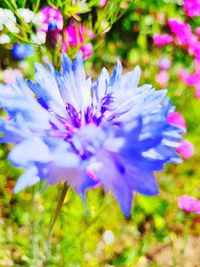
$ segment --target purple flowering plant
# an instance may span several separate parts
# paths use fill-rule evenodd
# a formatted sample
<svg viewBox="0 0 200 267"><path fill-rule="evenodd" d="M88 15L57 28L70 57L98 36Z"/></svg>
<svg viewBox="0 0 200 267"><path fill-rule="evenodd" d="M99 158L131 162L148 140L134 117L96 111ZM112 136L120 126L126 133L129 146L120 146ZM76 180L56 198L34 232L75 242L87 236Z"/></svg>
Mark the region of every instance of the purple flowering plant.
<svg viewBox="0 0 200 267"><path fill-rule="evenodd" d="M0 106L4 109L6 116L0 118L0 143L14 143L15 145L9 155L9 159L13 165L26 170L20 177L14 189L15 193L27 187L44 180L46 181L46 186L53 185L63 181L65 190L68 185L85 200L87 189L101 186L107 191L111 191L120 206L122 211L126 217L130 216L131 209L134 192L150 196L158 194L158 188L153 172L162 170L165 163L170 162L181 162L175 149L181 139L184 129L178 126L170 124L166 118L175 110L166 94L166 90L156 90L149 84L138 86L140 75L140 68L136 67L133 71L123 74L120 61L117 62L111 77L104 67L97 80L93 83L90 76L86 77L81 51L76 58L73 62L64 53L62 59L61 73L48 64L48 69L36 62L35 67L35 82L18 79L16 84L0 86Z"/></svg>

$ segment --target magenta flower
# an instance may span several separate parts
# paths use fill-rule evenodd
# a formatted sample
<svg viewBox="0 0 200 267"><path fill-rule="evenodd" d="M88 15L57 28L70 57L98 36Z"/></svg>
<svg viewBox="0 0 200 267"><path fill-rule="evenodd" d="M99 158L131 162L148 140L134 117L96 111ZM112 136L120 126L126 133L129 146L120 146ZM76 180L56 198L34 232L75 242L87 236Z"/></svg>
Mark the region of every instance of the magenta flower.
<svg viewBox="0 0 200 267"><path fill-rule="evenodd" d="M92 43L88 43L84 44L81 48L82 54L83 54L83 58L84 60L91 57L93 53L93 47Z"/></svg>
<svg viewBox="0 0 200 267"><path fill-rule="evenodd" d="M185 69L179 69L178 73L176 74L178 74L178 78L185 83L186 79L187 80L189 76L188 70L187 72Z"/></svg>
<svg viewBox="0 0 200 267"><path fill-rule="evenodd" d="M187 85L190 86L195 86L199 83L200 79L200 71L199 73L197 72L191 74L189 73L185 70L181 70L178 72L178 76L180 79L181 80Z"/></svg>
<svg viewBox="0 0 200 267"><path fill-rule="evenodd" d="M200 214L200 201L199 201L195 198L187 195L183 195L183 196L178 198L178 207L188 213L195 212L193 213Z"/></svg>
<svg viewBox="0 0 200 267"><path fill-rule="evenodd" d="M154 36L153 34L153 39L154 43L157 47L161 47L167 45L167 44L171 44L173 41L173 37L169 34L162 34L164 35L159 34L155 34Z"/></svg>
<svg viewBox="0 0 200 267"><path fill-rule="evenodd" d="M69 45L70 46L77 46L83 43L84 39L84 35L86 34L86 28L82 25L68 25L64 30L64 35L63 39L67 49Z"/></svg>
<svg viewBox="0 0 200 267"><path fill-rule="evenodd" d="M200 99L200 84L196 86L196 90L195 94L196 98Z"/></svg>
<svg viewBox="0 0 200 267"><path fill-rule="evenodd" d="M176 151L182 155L183 159L188 160L194 153L194 147L191 143L186 140L182 140L184 141L181 141L176 149ZM179 126L186 130L186 124L184 119L181 113L177 112L172 112L172 113L168 115L167 119L169 123L175 126Z"/></svg>
<svg viewBox="0 0 200 267"><path fill-rule="evenodd" d="M167 118L169 123L174 125L183 127L186 131L186 124L184 118L182 114L178 112L173 112L167 116L169 117Z"/></svg>
<svg viewBox="0 0 200 267"><path fill-rule="evenodd" d="M184 10L189 17L200 16L200 0L184 0Z"/></svg>
<svg viewBox="0 0 200 267"><path fill-rule="evenodd" d="M183 46L183 47L190 55L194 55L195 59L199 61L200 63L200 43L196 35L192 33L191 26L187 23L185 23L177 19L170 19L169 21L168 19L168 24L172 33L174 34L177 40L178 44Z"/></svg>
<svg viewBox="0 0 200 267"><path fill-rule="evenodd" d="M168 22L168 24L172 33L176 36L177 40L180 45L188 45L194 37L193 33L192 35L191 26L187 23L185 23L177 19L169 19Z"/></svg>
<svg viewBox="0 0 200 267"><path fill-rule="evenodd" d="M200 201L198 201L195 206L194 208L194 212L197 214L200 214Z"/></svg>
<svg viewBox="0 0 200 267"><path fill-rule="evenodd" d="M184 141L181 141L179 145L176 149L177 152L181 154L184 159L187 160L194 154L194 148L193 144L186 140L182 140Z"/></svg>
<svg viewBox="0 0 200 267"><path fill-rule="evenodd" d="M200 37L200 27L196 27L195 29L195 33Z"/></svg>
<svg viewBox="0 0 200 267"><path fill-rule="evenodd" d="M197 63L195 67L195 72L191 74L189 73L185 70L180 70L178 74L179 79L185 83L185 84L189 86L193 86L194 87L196 91L195 94L196 98L200 99L200 69Z"/></svg>
<svg viewBox="0 0 200 267"><path fill-rule="evenodd" d="M61 12L57 9L53 7L49 6L48 6L41 9L36 18L36 22L38 23L38 30L41 31L48 32L49 29L60 31L63 29L63 18Z"/></svg>
<svg viewBox="0 0 200 267"><path fill-rule="evenodd" d="M90 39L94 37L94 33L86 29L84 25L70 25L66 27L63 34L63 51L66 52L70 46L75 47L80 47L81 50L83 54L83 58L84 60L92 56L93 51L93 47L92 43L85 43L84 45L85 40Z"/></svg>
<svg viewBox="0 0 200 267"><path fill-rule="evenodd" d="M186 70L180 70L178 73L178 78L183 81L186 85L194 87L196 91L195 96L200 100L200 66L199 68L200 62L200 38L199 40L200 32L200 27L196 27L194 34L191 27L189 24L178 19L169 19L168 22L169 27L173 36L168 34L160 35L154 35L153 37L154 43L158 46L162 46L166 44L165 39L167 40L167 36L170 36L169 41L174 38L175 44L180 47L190 55L194 57L195 64L195 68L193 72L194 73L190 73ZM166 68L162 61L159 65L161 72L157 74L156 79L158 83L159 83L161 87L165 87L167 84L167 73L163 72ZM198 11L198 7L200 4L200 0L196 1L184 1L184 8L192 9L196 8ZM196 11L193 10L193 12L198 12Z"/></svg>

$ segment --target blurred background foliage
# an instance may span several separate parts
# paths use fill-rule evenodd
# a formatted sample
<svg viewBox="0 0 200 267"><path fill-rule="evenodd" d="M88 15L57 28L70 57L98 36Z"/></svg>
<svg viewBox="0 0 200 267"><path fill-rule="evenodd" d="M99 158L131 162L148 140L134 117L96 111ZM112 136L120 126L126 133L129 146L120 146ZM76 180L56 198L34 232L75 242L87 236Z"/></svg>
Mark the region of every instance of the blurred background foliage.
<svg viewBox="0 0 200 267"><path fill-rule="evenodd" d="M193 60L182 50L171 45L159 48L154 45L152 38L153 33L164 33L168 30L166 21L170 18L181 18L186 20L181 0L117 1L108 1L108 5L103 8L99 8L99 1L73 1L55 0L32 0L28 1L22 0L13 1L1 0L0 7L12 9L16 13L17 9L26 7L36 12L48 4L60 9L67 25L72 18L80 21L96 33L92 41L94 48L92 57L85 61L87 73L91 73L96 78L102 66L106 66L111 72L117 59L121 60L124 67L124 72L133 69L136 65L140 65L142 72L141 83L151 83L155 88L160 89L160 85L156 80L156 76L159 71L159 59L166 58L171 61L171 66L168 71L169 79L167 83L168 93L178 111L182 113L186 121L188 130L185 137L192 142L195 148L195 153L190 159L179 165L166 166L165 172L156 174L161 193L155 197L145 197L137 194L134 200L131 219L126 221L111 193L105 193L100 189L88 191L88 206L89 214L86 214L85 208L80 198L70 189L67 196L59 218L55 226L50 248L46 248L49 224L57 202L62 185L46 188L43 193L43 185L34 186L14 195L12 190L21 171L17 170L8 162L7 157L10 147L1 145L0 152L0 266L33 266L37 267L44 266L90 267L103 266L142 266L177 266L194 267L200 265L200 241L198 236L200 228L195 215L183 213L177 206L177 197L186 194L200 198L200 189L199 185L200 169L199 163L200 153L199 137L200 133L200 101L194 97L194 89L187 86L177 79L176 71L180 68L193 69ZM39 45L35 45L35 54L21 61L12 58L11 50L14 42L24 43L29 41L30 31L34 31L32 25L26 25L19 18L17 22L23 29L20 34L11 34L11 44L0 44L0 60L1 72L9 67L20 69L25 78L33 78L33 63L37 61L42 62L47 58L55 62L53 58L55 52L60 56L60 49L53 50ZM189 19L190 26L200 26L199 18ZM72 59L78 50L77 46L68 51ZM17 39L21 33L22 39ZM105 28L101 27L103 21Z"/></svg>

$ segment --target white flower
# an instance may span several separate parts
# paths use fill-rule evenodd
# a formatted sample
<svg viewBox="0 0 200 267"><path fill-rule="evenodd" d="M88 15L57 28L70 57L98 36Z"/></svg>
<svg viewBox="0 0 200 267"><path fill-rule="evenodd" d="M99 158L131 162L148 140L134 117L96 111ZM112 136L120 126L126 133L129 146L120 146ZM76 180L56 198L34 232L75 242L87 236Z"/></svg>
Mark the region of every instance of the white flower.
<svg viewBox="0 0 200 267"><path fill-rule="evenodd" d="M7 68L9 69L4 69L6 70L2 71L2 79L5 84L9 84L16 83L16 81L17 77L21 77L22 79L22 73L19 69L15 69Z"/></svg>
<svg viewBox="0 0 200 267"><path fill-rule="evenodd" d="M45 43L46 39L46 34L47 33L41 31L37 32L37 33L32 35L31 38L34 43L40 45Z"/></svg>
<svg viewBox="0 0 200 267"><path fill-rule="evenodd" d="M106 230L103 235L103 239L104 241L107 245L111 245L115 240L115 238L113 232L110 230Z"/></svg>
<svg viewBox="0 0 200 267"><path fill-rule="evenodd" d="M19 30L16 26L16 18L12 11L8 9L2 9L1 7L0 12L0 30L4 29L3 28L3 24L10 32L18 33L19 31Z"/></svg>
<svg viewBox="0 0 200 267"><path fill-rule="evenodd" d="M19 33L19 28L17 28L15 24L11 22L7 22L5 25L10 32L15 33Z"/></svg>
<svg viewBox="0 0 200 267"><path fill-rule="evenodd" d="M0 37L0 44L3 44L10 43L10 37L6 34L1 34Z"/></svg>
<svg viewBox="0 0 200 267"><path fill-rule="evenodd" d="M22 8L18 9L18 11L19 15L23 18L26 23L29 23L33 21L35 15L34 12L28 9Z"/></svg>
<svg viewBox="0 0 200 267"><path fill-rule="evenodd" d="M1 7L0 12L0 19L1 23L5 23L4 24L8 21L13 22L11 23L16 23L16 18L12 11L9 9L2 9Z"/></svg>

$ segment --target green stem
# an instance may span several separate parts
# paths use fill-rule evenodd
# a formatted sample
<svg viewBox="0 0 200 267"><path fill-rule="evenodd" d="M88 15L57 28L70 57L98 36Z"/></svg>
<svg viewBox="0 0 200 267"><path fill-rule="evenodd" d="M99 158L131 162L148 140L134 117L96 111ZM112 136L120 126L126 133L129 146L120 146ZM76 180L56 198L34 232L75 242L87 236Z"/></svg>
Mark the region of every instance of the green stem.
<svg viewBox="0 0 200 267"><path fill-rule="evenodd" d="M190 226L190 221L188 217L187 220L184 230L183 236L183 240L182 245L180 252L179 261L179 263L182 258L183 258L185 251L188 241Z"/></svg>
<svg viewBox="0 0 200 267"><path fill-rule="evenodd" d="M64 202L65 197L67 193L69 187L68 186L66 182L65 181L64 185L63 189L62 189L58 203L54 214L51 221L48 235L48 246L49 246L51 238L53 231L54 226L57 220L61 210L62 206Z"/></svg>
<svg viewBox="0 0 200 267"><path fill-rule="evenodd" d="M39 9L40 5L40 0L37 0L34 6L33 7L34 13L37 13Z"/></svg>

